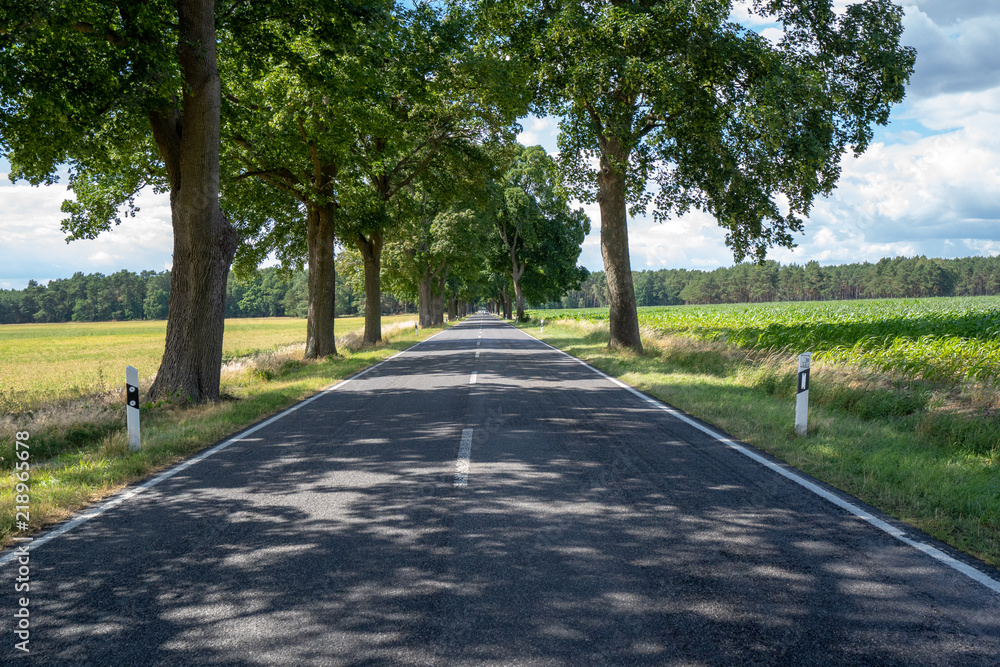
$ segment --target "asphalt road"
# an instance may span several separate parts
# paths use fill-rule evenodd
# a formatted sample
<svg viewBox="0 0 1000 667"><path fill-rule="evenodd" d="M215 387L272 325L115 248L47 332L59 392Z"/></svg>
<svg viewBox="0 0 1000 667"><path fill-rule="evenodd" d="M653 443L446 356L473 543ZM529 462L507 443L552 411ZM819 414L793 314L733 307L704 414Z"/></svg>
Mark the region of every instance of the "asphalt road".
<svg viewBox="0 0 1000 667"><path fill-rule="evenodd" d="M876 528L526 335L487 316L477 316L392 359L53 539L30 552L30 655L14 650L17 561L0 567L0 660L3 664L160 665L990 665L1000 665L1000 594Z"/></svg>

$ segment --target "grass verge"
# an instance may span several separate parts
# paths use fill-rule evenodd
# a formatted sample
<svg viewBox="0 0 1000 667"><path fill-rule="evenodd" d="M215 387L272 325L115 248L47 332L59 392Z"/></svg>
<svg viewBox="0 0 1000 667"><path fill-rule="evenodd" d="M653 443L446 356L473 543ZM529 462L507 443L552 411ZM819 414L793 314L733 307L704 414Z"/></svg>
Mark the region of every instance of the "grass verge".
<svg viewBox="0 0 1000 667"><path fill-rule="evenodd" d="M9 546L14 535L23 536L65 519L86 505L102 499L249 426L442 330L442 326L415 332L413 322L401 321L383 327L384 342L374 347L362 345L356 331L338 340L338 356L316 361L302 361L303 345L290 345L231 359L223 367L222 401L197 405L163 403L145 406L142 415L142 451L128 452L122 391L47 406L22 415L4 415L0 443L0 546ZM14 434L18 431L30 432L30 531L16 530L16 492Z"/></svg>
<svg viewBox="0 0 1000 667"><path fill-rule="evenodd" d="M749 353L723 344L646 332L643 337L645 354L609 350L606 324L553 320L546 323L543 336L535 323L520 325L524 330L612 375L828 483L966 553L1000 568L1000 396L994 387L970 384L961 386L912 381L837 363L815 363L811 371L809 429L805 438L794 436L795 356Z"/></svg>

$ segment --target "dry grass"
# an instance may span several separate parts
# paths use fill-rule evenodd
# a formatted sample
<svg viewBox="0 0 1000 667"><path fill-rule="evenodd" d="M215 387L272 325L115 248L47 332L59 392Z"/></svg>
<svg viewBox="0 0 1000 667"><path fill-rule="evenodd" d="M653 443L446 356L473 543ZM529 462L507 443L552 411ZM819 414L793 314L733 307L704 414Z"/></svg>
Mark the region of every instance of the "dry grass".
<svg viewBox="0 0 1000 667"><path fill-rule="evenodd" d="M393 338L397 337L403 332L408 332L414 330L417 325L417 320L402 320L383 325L382 330L382 341L378 345L385 345L391 342ZM356 329L338 338L336 342L338 349L342 349L349 351L356 351L366 347L363 337L363 329Z"/></svg>

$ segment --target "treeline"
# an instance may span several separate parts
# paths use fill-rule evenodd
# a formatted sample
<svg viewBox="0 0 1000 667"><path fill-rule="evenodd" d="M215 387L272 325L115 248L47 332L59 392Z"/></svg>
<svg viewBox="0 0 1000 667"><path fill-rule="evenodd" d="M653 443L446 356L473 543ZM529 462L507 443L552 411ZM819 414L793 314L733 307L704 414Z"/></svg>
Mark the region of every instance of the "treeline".
<svg viewBox="0 0 1000 667"><path fill-rule="evenodd" d="M110 275L76 273L71 278L54 280L43 286L32 279L24 290L0 290L0 324L23 323L117 321L167 319L171 276L169 271L136 273L123 270ZM306 317L308 313L308 276L306 272L283 273L275 268L265 268L242 280L231 274L227 286L225 314L228 318L283 316ZM338 274L336 284L336 315L341 316L355 316L364 310L364 294L355 291L344 275ZM386 293L382 300L382 314L412 311L415 306Z"/></svg>
<svg viewBox="0 0 1000 667"><path fill-rule="evenodd" d="M788 301L995 295L1000 293L1000 257L973 257L954 259L936 259L920 256L909 258L886 258L874 263L867 262L823 267L815 260L802 265L768 261L760 265L746 263L710 271L675 269L632 272L637 306ZM604 307L608 305L607 281L603 271L590 274L578 290L569 291L559 302L546 304L555 308Z"/></svg>
<svg viewBox="0 0 1000 667"><path fill-rule="evenodd" d="M637 306L785 301L1000 295L1000 257L974 257L955 259L931 259L921 256L824 267L816 263L782 265L771 260L761 265L743 264L709 271L678 269L633 271ZM81 273L42 285L33 280L22 290L0 290L0 323L119 321L166 318L170 291L170 271L135 273L123 270L110 275ZM225 314L230 317L308 316L308 272L283 272L276 268L265 268L244 279L231 274L227 287ZM364 291L348 253L338 264L335 307L337 316L355 316L365 313ZM607 281L604 272L594 272L583 281L579 290L570 290L558 301L533 305L553 308L608 307ZM386 291L381 296L381 314L415 312L417 304Z"/></svg>

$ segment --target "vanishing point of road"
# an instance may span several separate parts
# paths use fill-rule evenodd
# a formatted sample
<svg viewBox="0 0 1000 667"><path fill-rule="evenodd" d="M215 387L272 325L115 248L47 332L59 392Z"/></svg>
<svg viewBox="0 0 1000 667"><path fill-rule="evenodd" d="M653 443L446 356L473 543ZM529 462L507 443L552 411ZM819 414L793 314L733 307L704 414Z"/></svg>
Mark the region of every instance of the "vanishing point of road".
<svg viewBox="0 0 1000 667"><path fill-rule="evenodd" d="M987 665L1000 666L1000 592L997 572L955 554L925 536L777 463L744 444L731 442L492 317L479 314L189 461L64 528L30 551L31 654L13 650L16 561L0 566L1 664L158 665Z"/></svg>

